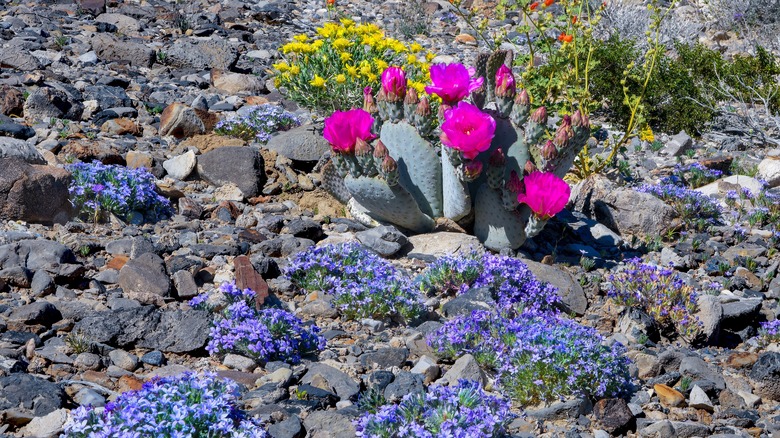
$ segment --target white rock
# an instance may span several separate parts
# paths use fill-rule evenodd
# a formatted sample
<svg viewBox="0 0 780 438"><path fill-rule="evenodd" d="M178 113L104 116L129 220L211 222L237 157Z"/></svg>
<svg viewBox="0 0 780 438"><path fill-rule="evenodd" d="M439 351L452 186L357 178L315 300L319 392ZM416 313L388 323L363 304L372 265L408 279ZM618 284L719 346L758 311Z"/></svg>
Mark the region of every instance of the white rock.
<svg viewBox="0 0 780 438"><path fill-rule="evenodd" d="M214 192L214 196L217 201L224 201L222 200L231 201L242 202L244 198L243 194L239 188L234 184L230 183L217 188Z"/></svg>
<svg viewBox="0 0 780 438"><path fill-rule="evenodd" d="M738 391L737 394L742 397L748 407L754 407L761 403L761 398L758 396L749 392L743 391Z"/></svg>
<svg viewBox="0 0 780 438"><path fill-rule="evenodd" d="M711 401L703 389L701 389L698 385L694 385L691 391L689 398L689 406L698 409L703 409L709 412L714 412L714 407Z"/></svg>
<svg viewBox="0 0 780 438"><path fill-rule="evenodd" d="M756 179L748 176L740 175L734 175L720 179L711 183L696 189L696 191L700 192L708 196L719 195L724 195L730 190L725 188L721 188L721 185L735 185L749 190L754 194L760 193L763 189L763 185Z"/></svg>
<svg viewBox="0 0 780 438"><path fill-rule="evenodd" d="M22 429L22 436L26 437L47 438L57 437L62 431L68 416L66 409L59 409L41 417L34 417L29 424Z"/></svg>
<svg viewBox="0 0 780 438"><path fill-rule="evenodd" d="M780 186L780 157L768 157L759 162L758 168L757 177L766 181L770 188Z"/></svg>
<svg viewBox="0 0 780 438"><path fill-rule="evenodd" d="M88 52L83 54L78 57L78 59L81 63L88 64L94 64L98 61L98 57L97 55L94 51L90 51Z"/></svg>
<svg viewBox="0 0 780 438"><path fill-rule="evenodd" d="M169 175L175 179L182 180L189 176L195 167L196 163L196 157L194 151L190 150L189 151L181 155L176 156L164 161L163 166Z"/></svg>
<svg viewBox="0 0 780 438"><path fill-rule="evenodd" d="M417 363L411 370L412 373L421 374L424 376L424 380L425 384L430 384L433 380L437 378L440 372L440 369L436 363L436 361L429 356L423 355L418 361Z"/></svg>
<svg viewBox="0 0 780 438"><path fill-rule="evenodd" d="M253 359L238 355L230 353L225 356L223 361L223 365L241 371L246 372L250 372L254 370L257 366L256 362Z"/></svg>

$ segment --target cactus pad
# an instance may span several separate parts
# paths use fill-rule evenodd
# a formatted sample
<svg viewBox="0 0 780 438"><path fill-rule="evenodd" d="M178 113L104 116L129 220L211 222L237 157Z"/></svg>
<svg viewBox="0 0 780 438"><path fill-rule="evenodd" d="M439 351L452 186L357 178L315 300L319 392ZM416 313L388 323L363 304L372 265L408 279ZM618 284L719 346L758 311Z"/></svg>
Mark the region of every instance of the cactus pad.
<svg viewBox="0 0 780 438"><path fill-rule="evenodd" d="M435 224L434 220L420 210L411 194L399 185L391 187L384 181L377 178L361 177L355 178L348 176L343 180L346 187L353 196L355 201L365 208L374 219L391 223L418 233L429 232L434 228Z"/></svg>
<svg viewBox="0 0 780 438"><path fill-rule="evenodd" d="M502 199L499 191L491 189L486 183L479 187L475 196L475 209L474 234L489 249L499 251L504 248L518 249L526 240L525 227L531 212L526 206L521 206L519 210L513 211L504 210Z"/></svg>

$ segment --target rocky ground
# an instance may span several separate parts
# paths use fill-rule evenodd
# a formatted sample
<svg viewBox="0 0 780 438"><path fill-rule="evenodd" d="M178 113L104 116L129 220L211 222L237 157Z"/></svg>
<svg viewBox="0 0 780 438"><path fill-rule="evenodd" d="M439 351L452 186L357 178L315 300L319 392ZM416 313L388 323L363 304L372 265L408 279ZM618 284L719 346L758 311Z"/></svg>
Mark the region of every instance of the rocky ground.
<svg viewBox="0 0 780 438"><path fill-rule="evenodd" d="M394 228L369 228L350 218L344 206L319 187L329 146L309 124L275 137L263 147L209 133L215 124L246 105L276 101L306 120L319 119L282 98L268 77L279 46L296 33L310 32L329 17L322 1L130 1L98 0L33 2L0 0L0 317L0 436L56 436L73 407L102 404L154 375L171 376L185 370L213 370L246 386L242 401L250 412L272 426L271 437L353 437L356 394L378 381L388 381L385 395L406 394L425 376L426 383L473 376L473 365L441 361L423 340L436 321L415 327L370 320L358 322L341 319L331 304L315 294L297 296L282 273L289 257L313 245L357 240L415 274L438 256L480 247L476 239L445 224L432 234L406 236ZM527 409L509 428L515 436L605 437L610 434L649 437L780 436L780 346L759 346L755 339L758 322L776 320L780 295L778 243L771 224L736 230L731 221L680 238L680 215L659 199L616 183L615 176L590 179L574 189L569 207L517 253L542 280L555 284L568 310L584 325L596 327L609 341L627 344L635 390L630 399L596 403L581 398ZM303 319L314 319L328 341L325 350L295 366L272 362L261 367L243 356L229 355L220 362L206 354L210 316L187 306L188 299L239 277L245 286L266 290ZM698 312L707 332L706 347L649 338L647 322L617 308L606 298L603 282L622 260L635 256L674 267L692 284L721 283L720 291L706 297ZM178 210L172 219L151 224L60 222L71 214L62 164L76 159L151 168L162 192ZM634 182L656 182L680 163L700 162L725 170L736 160L745 169L758 165L758 176L773 186L780 185L780 152L725 127L694 140L684 134L659 136L664 148L654 151L645 144L632 145L624 158ZM442 57L469 62L477 48L473 38L464 34L444 1L422 4L430 35L417 41ZM343 14L401 32L401 3L360 0L337 6ZM723 199L730 190L770 191L749 175L722 178L697 190ZM293 403L290 395L306 384L325 393L317 403ZM79 341L94 346L79 353Z"/></svg>

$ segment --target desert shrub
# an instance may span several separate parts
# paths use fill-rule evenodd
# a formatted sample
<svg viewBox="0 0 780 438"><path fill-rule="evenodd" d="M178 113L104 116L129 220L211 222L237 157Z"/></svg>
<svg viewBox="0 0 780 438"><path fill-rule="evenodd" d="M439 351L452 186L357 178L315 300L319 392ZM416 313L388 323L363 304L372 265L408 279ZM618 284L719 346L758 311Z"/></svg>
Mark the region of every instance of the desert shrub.
<svg viewBox="0 0 780 438"><path fill-rule="evenodd" d="M276 105L266 104L242 108L237 117L218 122L213 131L218 134L240 138L248 142L255 142L266 143L275 132L288 130L293 127L300 125L300 120L293 114Z"/></svg>

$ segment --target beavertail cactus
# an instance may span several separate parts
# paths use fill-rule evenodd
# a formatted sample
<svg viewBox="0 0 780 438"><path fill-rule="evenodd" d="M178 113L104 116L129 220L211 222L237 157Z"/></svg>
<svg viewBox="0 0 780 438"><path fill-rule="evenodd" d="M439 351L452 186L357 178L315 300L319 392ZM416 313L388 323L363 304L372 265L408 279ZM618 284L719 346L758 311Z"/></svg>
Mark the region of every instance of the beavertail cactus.
<svg viewBox="0 0 780 438"><path fill-rule="evenodd" d="M424 91L442 100L438 105L427 96L406 88L405 75L400 68L390 67L382 75L382 87L375 97L370 89L365 90L363 109L335 113L326 120L325 137L332 143L334 168L343 179L343 185L331 174L324 179L326 189L331 189L343 198L345 188L352 197L351 205L356 205L377 221L391 223L414 232L429 232L435 227L435 218L446 217L472 229L474 233L489 249L518 248L526 239L539 233L548 219L560 211L568 200L570 189L562 178L590 136L589 116L579 111L561 118L556 126L549 126L545 106L532 107L527 91L518 88L511 69L513 54L509 50L479 55L475 70L459 64L431 66L431 84Z"/></svg>

